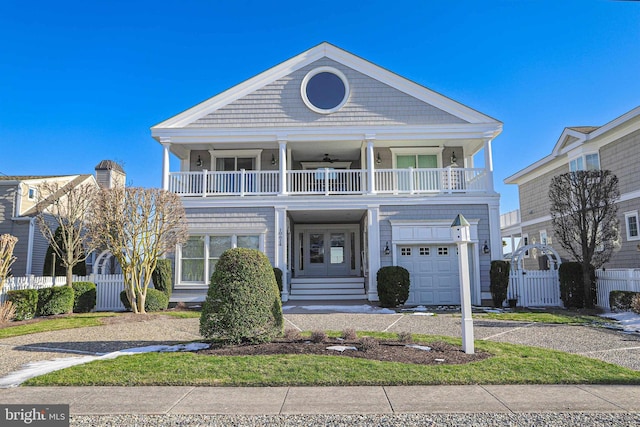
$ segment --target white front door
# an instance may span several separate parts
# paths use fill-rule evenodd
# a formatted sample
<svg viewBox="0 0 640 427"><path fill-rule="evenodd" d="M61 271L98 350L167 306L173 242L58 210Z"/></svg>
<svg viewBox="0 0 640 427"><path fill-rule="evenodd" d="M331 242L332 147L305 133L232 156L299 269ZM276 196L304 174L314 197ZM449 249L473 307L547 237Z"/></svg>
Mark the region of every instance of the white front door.
<svg viewBox="0 0 640 427"><path fill-rule="evenodd" d="M335 227L329 228L303 227L298 226L297 252L299 256L297 272L297 276L324 277L340 277L357 275L359 268L358 250L359 242L358 230L357 226L351 227Z"/></svg>

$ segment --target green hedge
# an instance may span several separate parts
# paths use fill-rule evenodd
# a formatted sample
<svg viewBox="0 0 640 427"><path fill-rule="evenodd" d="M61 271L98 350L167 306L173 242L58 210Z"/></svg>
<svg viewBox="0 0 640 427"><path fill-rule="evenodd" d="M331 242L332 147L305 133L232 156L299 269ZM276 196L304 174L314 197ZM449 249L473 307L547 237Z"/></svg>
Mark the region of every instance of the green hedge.
<svg viewBox="0 0 640 427"><path fill-rule="evenodd" d="M220 258L212 275L207 297L202 309L200 321L200 333L207 340L233 343L248 342L268 342L282 333L283 320L280 296L273 269L266 255L256 249L234 248L224 252Z"/></svg>
<svg viewBox="0 0 640 427"><path fill-rule="evenodd" d="M498 308L502 307L504 302L507 297L507 292L509 283L510 263L509 261L499 260L491 261L490 274L490 290L494 306Z"/></svg>
<svg viewBox="0 0 640 427"><path fill-rule="evenodd" d="M622 311L620 312L630 311L632 307L632 300L635 295L640 295L639 291L638 292L616 290L609 293L609 304L611 311L615 312Z"/></svg>
<svg viewBox="0 0 640 427"><path fill-rule="evenodd" d="M151 288L147 289L147 293L145 301L145 312L152 312L166 310L169 303L169 299L164 292ZM127 311L131 311L131 305L127 297L126 293L127 292L123 290L120 294L120 299L123 305Z"/></svg>
<svg viewBox="0 0 640 427"><path fill-rule="evenodd" d="M377 273L377 289L380 305L384 307L392 308L405 303L409 296L410 282L410 276L408 270L399 266L387 266L379 269Z"/></svg>
<svg viewBox="0 0 640 427"><path fill-rule="evenodd" d="M273 268L273 271L275 276L276 282L278 286L279 291L282 293L283 289L283 281L282 283L283 274L282 270L276 267L277 268Z"/></svg>
<svg viewBox="0 0 640 427"><path fill-rule="evenodd" d="M577 262L566 262L561 264L559 269L560 291L560 296L566 308L585 308L584 283L582 273L582 264ZM591 290L591 306L595 305L597 293L596 288L596 279L595 272L593 269L591 272L592 283Z"/></svg>
<svg viewBox="0 0 640 427"><path fill-rule="evenodd" d="M171 260L167 259L158 259L156 267L152 274L152 279L154 284L154 288L164 293L169 300L171 298L173 281L172 278L172 271Z"/></svg>
<svg viewBox="0 0 640 427"><path fill-rule="evenodd" d="M46 288L38 289L37 316L45 316L68 313L72 312L74 304L74 292L72 288L66 285L64 286L55 286Z"/></svg>
<svg viewBox="0 0 640 427"><path fill-rule="evenodd" d="M25 320L33 318L36 315L38 303L38 293L36 289L26 289L22 290L12 290L7 292L7 299L12 302L15 309L15 313L14 320Z"/></svg>
<svg viewBox="0 0 640 427"><path fill-rule="evenodd" d="M97 292L95 283L89 282L75 282L71 284L74 291L74 299L73 312L78 313L87 313L94 309L96 305Z"/></svg>

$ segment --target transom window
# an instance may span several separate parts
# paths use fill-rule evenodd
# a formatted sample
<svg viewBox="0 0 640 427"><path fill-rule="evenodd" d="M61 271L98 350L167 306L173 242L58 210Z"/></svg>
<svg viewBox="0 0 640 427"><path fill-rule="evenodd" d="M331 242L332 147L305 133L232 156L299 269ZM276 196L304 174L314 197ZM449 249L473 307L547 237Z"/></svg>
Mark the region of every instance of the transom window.
<svg viewBox="0 0 640 427"><path fill-rule="evenodd" d="M599 157L598 153L594 153L592 154L588 154L572 159L569 163L570 171L573 172L581 170L587 170L585 171L594 170L600 170Z"/></svg>
<svg viewBox="0 0 640 427"><path fill-rule="evenodd" d="M443 256L445 256L449 254L449 249L446 247L438 247L438 255Z"/></svg>
<svg viewBox="0 0 640 427"><path fill-rule="evenodd" d="M429 256L430 254L430 249L427 247L420 247L419 250L419 255L422 256Z"/></svg>
<svg viewBox="0 0 640 427"><path fill-rule="evenodd" d="M627 240L640 240L639 220L639 216L637 211L632 212L625 212L625 219Z"/></svg>
<svg viewBox="0 0 640 427"><path fill-rule="evenodd" d="M339 110L347 101L349 94L349 85L345 75L338 70L332 67L319 67L309 72L302 81L301 88L301 93L303 101L312 111L323 114L328 114Z"/></svg>
<svg viewBox="0 0 640 427"><path fill-rule="evenodd" d="M231 235L202 235L190 236L187 241L182 245L180 253L180 283L186 283L207 284L222 253L228 249L238 247L263 250L263 242L262 235L242 235L235 234Z"/></svg>
<svg viewBox="0 0 640 427"><path fill-rule="evenodd" d="M409 247L402 247L401 250L401 256L411 256L411 248Z"/></svg>

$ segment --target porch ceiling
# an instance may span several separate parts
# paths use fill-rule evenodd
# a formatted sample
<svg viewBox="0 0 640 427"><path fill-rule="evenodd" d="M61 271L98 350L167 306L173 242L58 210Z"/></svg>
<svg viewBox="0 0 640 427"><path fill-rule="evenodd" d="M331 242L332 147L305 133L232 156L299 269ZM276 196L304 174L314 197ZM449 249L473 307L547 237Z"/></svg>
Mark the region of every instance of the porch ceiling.
<svg viewBox="0 0 640 427"><path fill-rule="evenodd" d="M349 210L334 209L330 210L312 210L288 211L291 217L295 223L304 224L327 224L350 223L358 223L367 212L364 210Z"/></svg>

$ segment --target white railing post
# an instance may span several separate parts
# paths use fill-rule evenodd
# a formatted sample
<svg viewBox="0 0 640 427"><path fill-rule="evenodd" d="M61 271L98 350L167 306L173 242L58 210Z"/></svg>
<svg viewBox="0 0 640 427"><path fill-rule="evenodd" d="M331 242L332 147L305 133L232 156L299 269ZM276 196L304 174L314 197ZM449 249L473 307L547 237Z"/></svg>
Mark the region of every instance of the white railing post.
<svg viewBox="0 0 640 427"><path fill-rule="evenodd" d="M324 168L324 183L325 195L329 195L329 177L328 173L329 169L328 168Z"/></svg>
<svg viewBox="0 0 640 427"><path fill-rule="evenodd" d="M245 169L241 169L240 178L240 196L243 197L245 196Z"/></svg>
<svg viewBox="0 0 640 427"><path fill-rule="evenodd" d="M202 174L203 172L202 179L202 190L201 188L202 193L202 197L206 197L207 191L207 183L208 171L207 169L203 169Z"/></svg>
<svg viewBox="0 0 640 427"><path fill-rule="evenodd" d="M414 176L415 171L413 167L410 167L409 170L409 186L410 194L414 194L415 191L414 184L415 177Z"/></svg>

